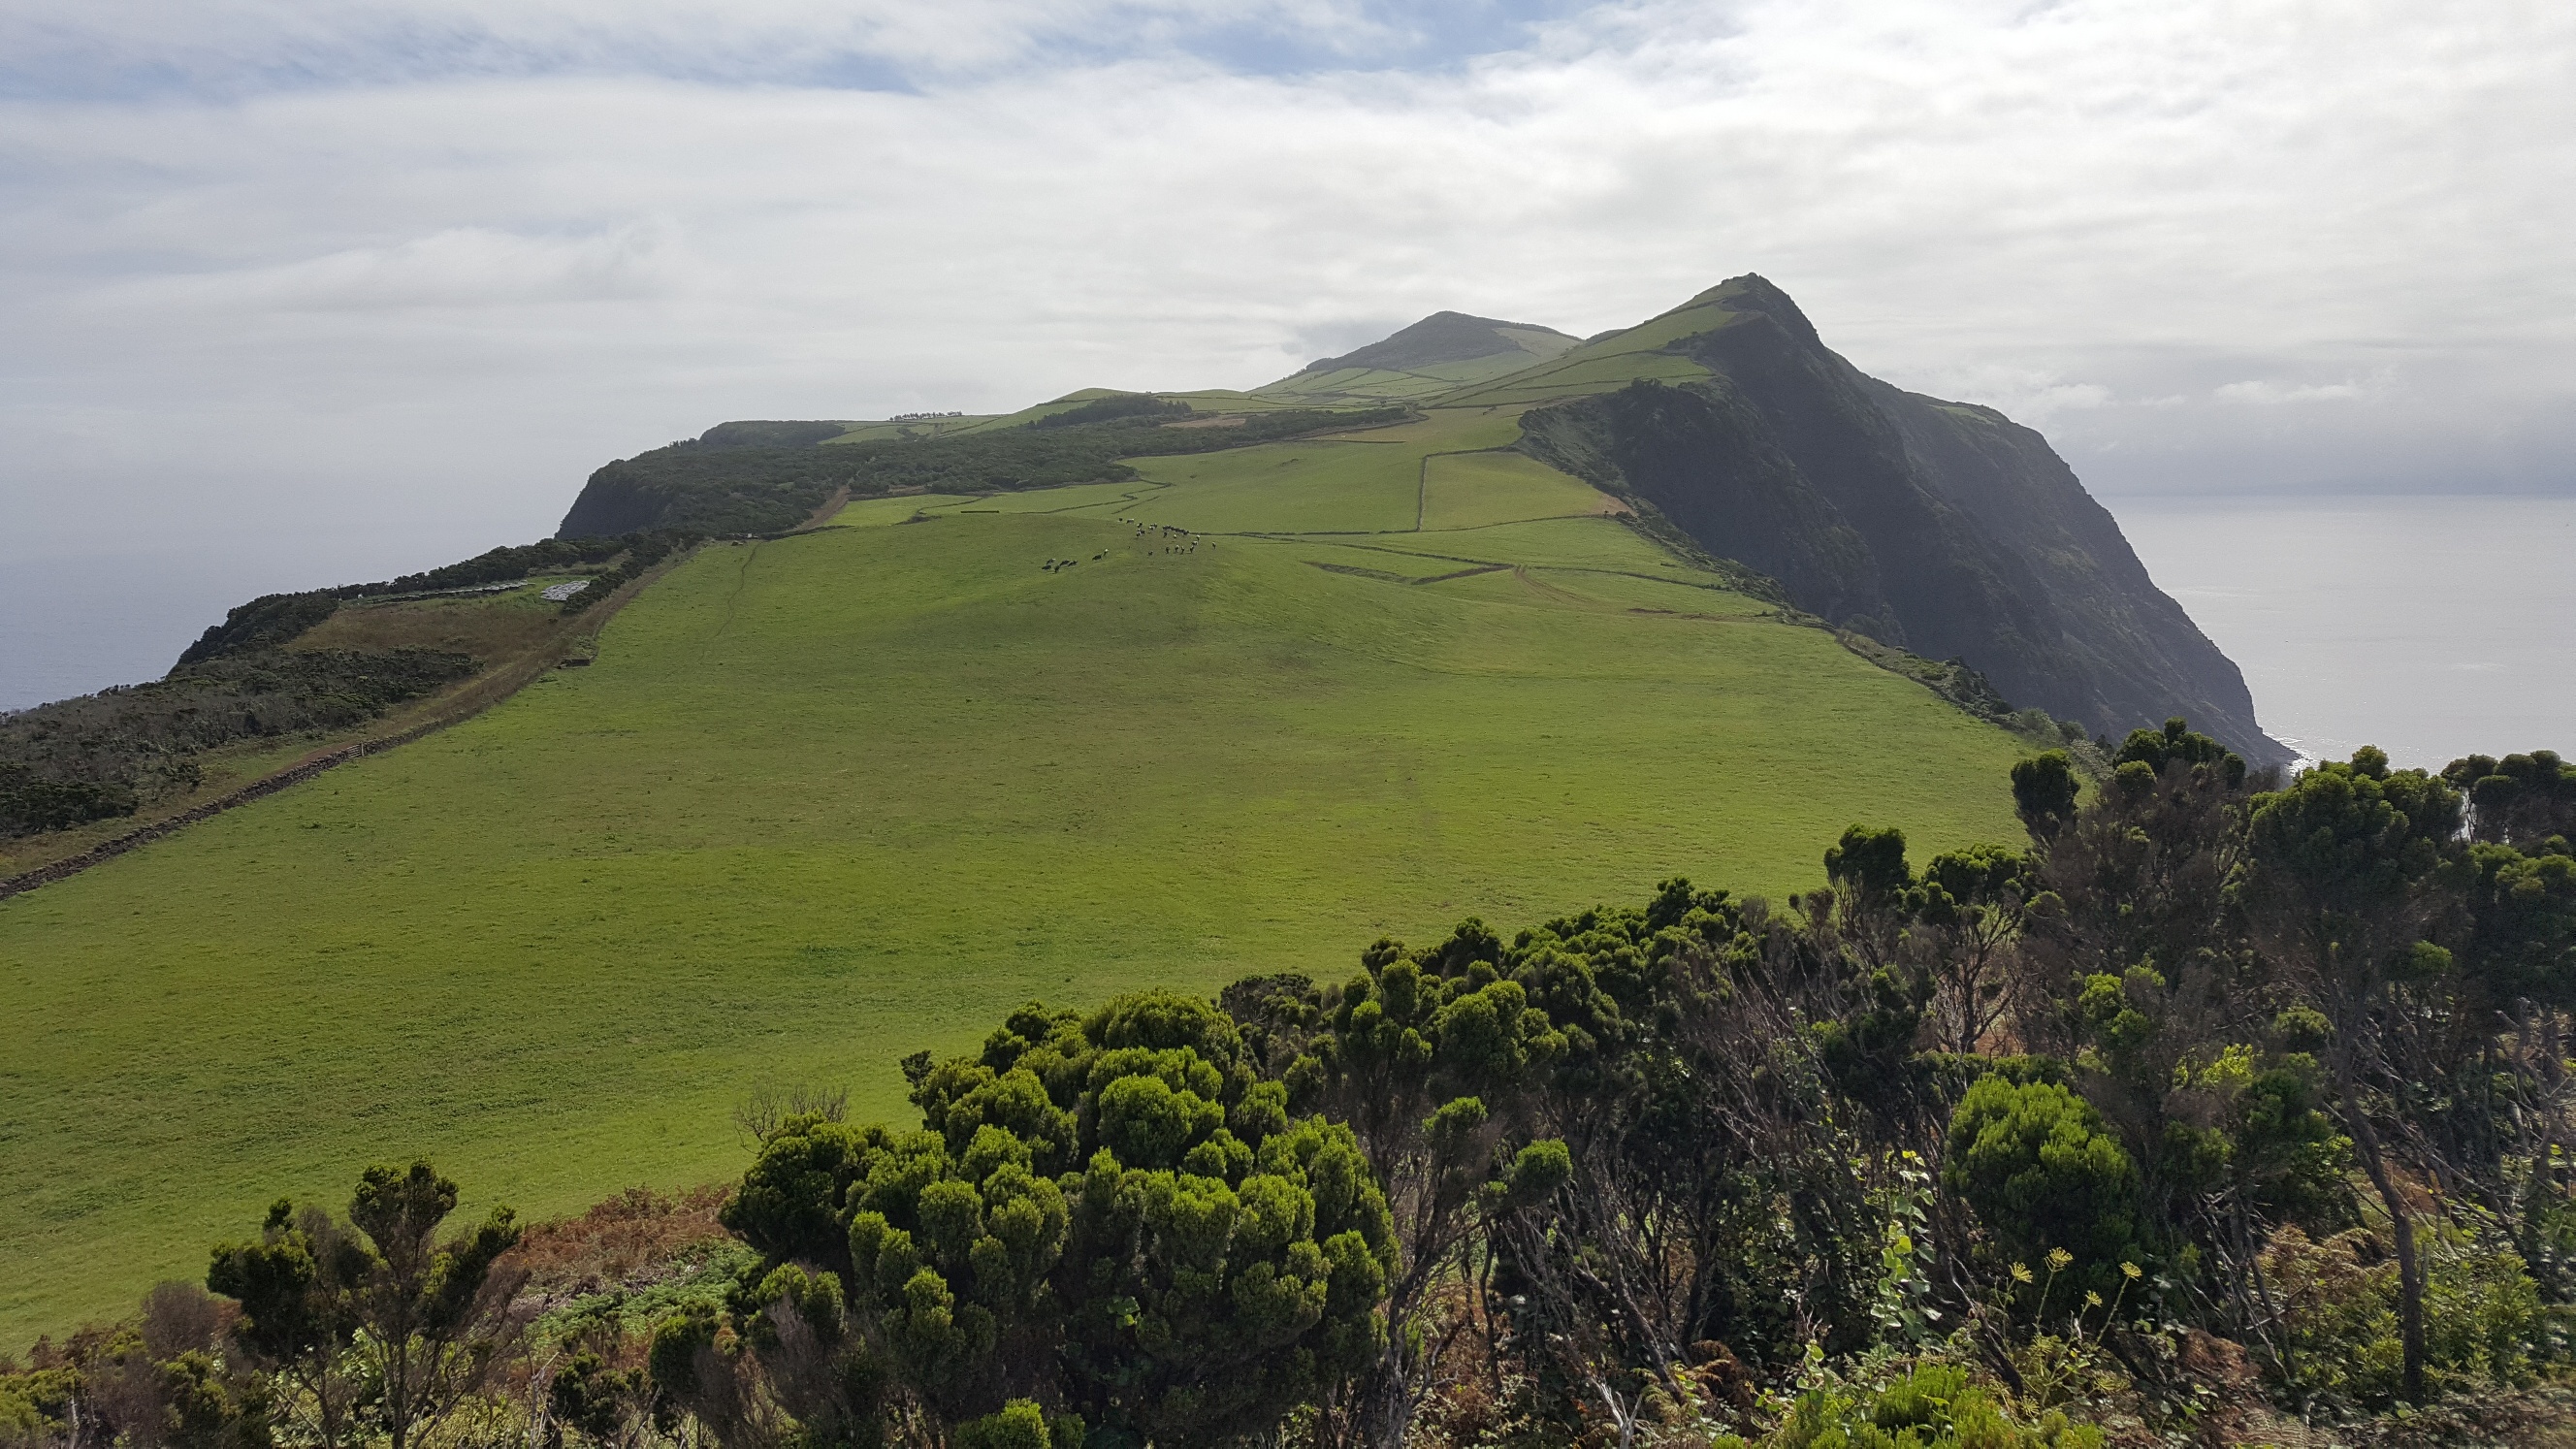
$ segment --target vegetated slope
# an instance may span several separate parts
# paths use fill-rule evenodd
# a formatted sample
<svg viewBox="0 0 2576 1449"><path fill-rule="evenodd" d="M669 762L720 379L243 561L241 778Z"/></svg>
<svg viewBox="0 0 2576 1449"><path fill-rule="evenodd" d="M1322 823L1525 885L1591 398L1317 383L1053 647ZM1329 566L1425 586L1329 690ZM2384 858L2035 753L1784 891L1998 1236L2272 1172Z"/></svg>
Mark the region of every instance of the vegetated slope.
<svg viewBox="0 0 2576 1449"><path fill-rule="evenodd" d="M604 465L590 476L557 532L568 540L664 528L714 534L770 533L794 527L841 490L860 497L912 491L990 491L1135 476L1120 458L1206 451L1369 420L1367 413L1309 408L1254 411L1225 428L1170 423L1191 408L1150 395L1093 391L1032 410L1022 421L930 436L879 436L847 442L843 423L722 423L707 434Z"/></svg>
<svg viewBox="0 0 2576 1449"><path fill-rule="evenodd" d="M75 856L103 842L96 826L141 814L144 824L193 808L284 762L270 756L310 751L410 702L529 658L569 638L566 621L686 542L668 534L496 548L472 559L395 580L260 597L236 608L189 646L164 678L0 715L0 878ZM538 596L547 583L575 581L590 574L585 591L561 604Z"/></svg>
<svg viewBox="0 0 2576 1449"><path fill-rule="evenodd" d="M1041 492L870 500L833 527L769 543L711 545L641 596L607 629L594 667L551 675L477 719L0 905L0 982L18 1029L0 1064L0 1341L22 1341L202 1266L204 1250L281 1194L330 1194L368 1160L422 1151L486 1196L549 1212L634 1182L703 1182L740 1168L727 1110L760 1079L848 1081L862 1116L898 1114L897 1052L961 1049L1025 997L1077 1003L1156 983L1204 991L1250 971L1346 972L1354 947L1382 931L1423 939L1469 913L1510 922L1639 894L1673 871L1779 893L1819 881L1819 849L1853 819L1902 821L1921 851L2016 835L2004 777L2017 744L1606 516L1585 484L1508 469L1480 512L1470 469L1434 466L1509 441L1509 414L1451 409L1374 442L1305 440L1140 464L1137 479Z"/></svg>
<svg viewBox="0 0 2576 1449"><path fill-rule="evenodd" d="M1590 343L1515 376L1458 392L1443 401L1541 407L1524 415L1530 453L1657 510L1707 549L1776 578L1800 608L1918 655L1963 659L2011 700L2112 735L2183 714L2260 764L2286 762L2290 752L2261 733L2241 673L2149 577L2113 521L2040 435L1991 409L1912 394L1866 376L1828 348L1786 295L1758 276L1738 277L1637 328Z"/></svg>
<svg viewBox="0 0 2576 1449"><path fill-rule="evenodd" d="M1550 328L1441 311L1347 355L1315 360L1297 373L1254 390L1258 396L1280 399L1345 400L1366 399L1404 400L1433 397L1466 384L1502 377L1557 356L1578 345L1578 339Z"/></svg>

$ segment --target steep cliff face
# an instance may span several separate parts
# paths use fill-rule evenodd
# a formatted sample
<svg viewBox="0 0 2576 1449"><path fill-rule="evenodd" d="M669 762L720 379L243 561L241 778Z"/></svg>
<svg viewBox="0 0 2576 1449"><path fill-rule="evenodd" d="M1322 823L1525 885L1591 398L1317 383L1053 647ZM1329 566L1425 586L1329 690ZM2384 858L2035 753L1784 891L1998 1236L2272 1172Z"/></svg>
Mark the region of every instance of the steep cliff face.
<svg viewBox="0 0 2576 1449"><path fill-rule="evenodd" d="M2241 673L2152 582L2112 520L2040 435L1987 408L1911 394L1864 375L1827 347L1789 298L1761 277L1734 279L1689 304L1707 321L1655 349L1706 368L1706 377L1642 382L1537 408L1524 416L1525 448L1549 462L1654 506L1708 549L1776 577L1800 608L1930 658L1957 657L1984 673L2007 698L2115 736L2181 713L2259 763L2285 762L2290 752L2260 733Z"/></svg>

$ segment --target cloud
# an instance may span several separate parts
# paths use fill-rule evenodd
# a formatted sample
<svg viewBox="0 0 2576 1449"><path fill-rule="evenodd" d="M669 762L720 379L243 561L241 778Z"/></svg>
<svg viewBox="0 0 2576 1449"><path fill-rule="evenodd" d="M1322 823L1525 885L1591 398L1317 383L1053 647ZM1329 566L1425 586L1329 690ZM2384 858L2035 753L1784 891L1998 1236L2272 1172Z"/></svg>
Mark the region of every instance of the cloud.
<svg viewBox="0 0 2576 1449"><path fill-rule="evenodd" d="M527 236L477 227L451 228L388 246L354 248L276 265L151 277L101 288L94 299L106 308L205 313L410 308L475 309L551 303L622 301L648 297L670 286L669 239L661 227L643 223L592 237Z"/></svg>
<svg viewBox="0 0 2576 1449"><path fill-rule="evenodd" d="M1285 69L1461 55L1525 33L1527 22L1574 8L1547 0L1473 0L1420 8L1387 0L949 0L937 6L902 0L389 0L357 6L328 0L200 0L177 8L157 0L84 0L80 4L27 5L0 17L0 82L23 93L61 95L85 85L115 90L198 89L222 92L480 76L609 75L890 89L1067 63L1098 63L1160 51L1275 60Z"/></svg>
<svg viewBox="0 0 2576 1449"><path fill-rule="evenodd" d="M2250 380L2224 384L2212 390L2212 397L2222 403L2262 406L2355 399L2363 395L2364 388L2357 383L2317 384L2287 384L2265 380Z"/></svg>
<svg viewBox="0 0 2576 1449"><path fill-rule="evenodd" d="M2109 387L2095 382L2069 381L2059 376L2009 364L1989 363L1918 366L1909 377L1909 386L1954 401L1972 401L1997 408L2024 424L2040 426L2062 414L2113 406L2119 401Z"/></svg>

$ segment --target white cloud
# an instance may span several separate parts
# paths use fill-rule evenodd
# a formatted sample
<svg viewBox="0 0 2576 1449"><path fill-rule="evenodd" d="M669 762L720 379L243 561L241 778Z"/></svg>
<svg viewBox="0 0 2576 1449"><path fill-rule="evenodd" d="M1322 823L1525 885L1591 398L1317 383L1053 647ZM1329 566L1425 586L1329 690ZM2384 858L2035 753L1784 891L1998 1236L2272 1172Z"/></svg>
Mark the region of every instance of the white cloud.
<svg viewBox="0 0 2576 1449"><path fill-rule="evenodd" d="M399 308L473 309L564 302L642 300L671 285L666 229L646 223L591 237L527 236L477 227L450 228L389 246L352 248L278 265L148 277L99 289L94 298L103 308L166 314L174 310L211 313Z"/></svg>
<svg viewBox="0 0 2576 1449"><path fill-rule="evenodd" d="M2287 384L2266 380L2249 380L2224 384L2212 390L2212 396L2221 403L2266 406L2324 401L2350 400L2362 396L2364 389L2357 383L2315 384Z"/></svg>
<svg viewBox="0 0 2576 1449"><path fill-rule="evenodd" d="M1909 387L1951 400L1975 402L2002 410L2016 420L2037 427L2064 413L2092 410L2114 405L2118 400L2110 388L2099 383L2066 380L2056 375L2000 363L1918 366L1909 379Z"/></svg>
<svg viewBox="0 0 2576 1449"><path fill-rule="evenodd" d="M1291 38L1310 49L1347 55L1421 39L1424 15L1359 0L882 0L378 0L358 6L334 0L79 0L78 4L28 5L0 14L0 68L109 76L137 71L228 87L410 77L568 73L679 76L773 82L857 66L865 78L882 81L979 75L1072 51L1078 56L1124 55L1229 31Z"/></svg>

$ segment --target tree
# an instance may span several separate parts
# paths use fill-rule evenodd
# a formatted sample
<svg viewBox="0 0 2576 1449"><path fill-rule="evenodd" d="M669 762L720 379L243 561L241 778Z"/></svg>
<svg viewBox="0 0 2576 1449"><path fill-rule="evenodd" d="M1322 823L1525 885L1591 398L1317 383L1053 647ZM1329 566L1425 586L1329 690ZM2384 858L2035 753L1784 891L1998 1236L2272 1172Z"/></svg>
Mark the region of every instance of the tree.
<svg viewBox="0 0 2576 1449"><path fill-rule="evenodd" d="M523 1275L500 1264L519 1236L511 1210L498 1207L476 1227L441 1243L436 1233L459 1199L457 1186L418 1160L406 1168L380 1164L364 1171L343 1228L316 1207L299 1212L285 1199L272 1206L260 1240L216 1249L207 1279L210 1290L239 1299L242 1313L235 1338L307 1397L316 1437L327 1447L353 1440L354 1379L371 1386L376 1420L394 1449L407 1449L478 1389L521 1327L510 1307Z"/></svg>
<svg viewBox="0 0 2576 1449"><path fill-rule="evenodd" d="M1861 1118L1834 1089L1833 1058L1856 1064L1883 1037L1905 1052L1920 1016L1902 1007L1903 1025L1880 1031L1876 976L1839 930L1850 925L1872 939L1907 873L1896 833L1850 831L1837 861L1847 883L1808 898L1816 915L1795 920L1669 879L1643 908L1598 907L1518 935L1501 964L1557 1024L1569 1047L1529 1088L1537 1136L1483 1196L1495 1287L1510 1302L1511 1341L1557 1399L1566 1433L1578 1404L1608 1415L1627 1444L1653 1419L1684 1415L1740 1388L1741 1359L1787 1361L1817 1339L1854 1347L1866 1335L1881 1222L1870 1209L1874 1170L1885 1161L1854 1130Z"/></svg>
<svg viewBox="0 0 2576 1449"><path fill-rule="evenodd" d="M2053 750L2015 762L2009 774L2018 813L2032 837L2045 845L2076 817L2079 784L2069 755L2064 751Z"/></svg>
<svg viewBox="0 0 2576 1449"><path fill-rule="evenodd" d="M1942 1049L1972 1054L2010 1008L2006 980L2009 951L2021 934L2034 865L2029 855L1986 844L1936 856L1906 900L1918 946L1930 963L1933 989L1931 1011Z"/></svg>
<svg viewBox="0 0 2576 1449"><path fill-rule="evenodd" d="M2424 1394L2424 1285L2411 1212L2392 1172L2366 1094L2379 1059L2383 1021L2408 983L2448 971L2450 954L2422 940L2422 928L2437 911L2436 880L2461 823L2461 797L2441 780L2419 771L2390 771L2385 753L2365 746L2347 763L2327 762L2284 789L2255 797L2247 827L2247 869L2234 890L2255 940L2274 961L2297 974L2326 1022L2326 1048L2347 1129L2391 1222L2399 1272L2404 1396L2420 1404Z"/></svg>
<svg viewBox="0 0 2576 1449"><path fill-rule="evenodd" d="M1370 1363L1383 1337L1377 1307L1395 1251L1385 1203L1348 1129L1287 1114L1285 1090L1256 1083L1234 1024L1209 1002L1145 992L1082 1015L1030 1006L1013 1013L974 1056L908 1063L924 1124L918 1132L791 1118L770 1135L723 1220L767 1259L729 1314L750 1361L724 1358L724 1323L675 1319L657 1335L655 1362L729 1423L754 1429L771 1404L808 1440L863 1444L909 1414L932 1436L973 1443L1076 1442L1094 1445L1221 1442L1269 1431L1296 1404L1322 1396Z"/></svg>
<svg viewBox="0 0 2576 1449"><path fill-rule="evenodd" d="M2228 1242L2241 1235L2235 1204L2212 1199L2222 1177L2212 1161L2218 1104L2194 1077L2233 1046L2260 1042L2283 1003L2247 944L2226 893L2242 852L2244 775L2216 742L2171 724L2162 732L2135 731L2110 779L2044 847L2032 871L2014 982L2015 1025L2023 1047L2068 1062L2075 1082L2118 1136L2140 1174L2141 1201L2159 1238L2191 1227L2191 1217ZM2250 1262L2250 1251L2229 1250L2231 1262Z"/></svg>
<svg viewBox="0 0 2576 1449"><path fill-rule="evenodd" d="M417 1436L435 1428L466 1396L481 1385L497 1356L522 1326L512 1317L512 1301L524 1273L496 1269L520 1235L510 1208L494 1208L485 1221L442 1244L437 1229L459 1202L457 1185L420 1160L406 1168L383 1165L367 1168L350 1206L350 1219L373 1249L351 1296L360 1331L357 1347L379 1385L384 1426L392 1449L407 1449Z"/></svg>
<svg viewBox="0 0 2576 1449"><path fill-rule="evenodd" d="M2133 729L2111 761L2114 768L2133 763L2144 763L2151 773L2161 774L2171 765L2208 766L2232 789L2243 784L2248 774L2245 762L2212 737L2191 731L2184 717L2168 718L2161 731Z"/></svg>
<svg viewBox="0 0 2576 1449"><path fill-rule="evenodd" d="M1346 1123L1388 1201L1397 1252L1384 1307L1390 1330L1342 1410L1354 1443L1399 1445L1447 1343L1422 1317L1433 1285L1456 1273L1474 1223L1475 1193L1492 1172L1499 1143L1526 1135L1532 1071L1568 1049L1523 984L1499 974L1505 944L1479 921L1468 920L1436 946L1414 949L1384 938L1361 953L1360 972L1334 991L1246 982L1230 993L1248 1017L1296 1054L1270 1063L1279 1080L1250 1089L1254 1101L1280 1089L1284 1106Z"/></svg>
<svg viewBox="0 0 2576 1449"><path fill-rule="evenodd" d="M2546 854L2548 838L2576 835L2576 764L2565 763L2556 751L2538 750L2496 758L2475 754L2452 762L2441 772L2443 780L2466 796L2473 839L2482 843L2509 844Z"/></svg>
<svg viewBox="0 0 2576 1449"><path fill-rule="evenodd" d="M206 1282L209 1291L238 1300L240 1312L232 1335L237 1346L284 1387L275 1404L280 1415L302 1418L306 1435L326 1449L351 1442L356 1429L351 1421L358 1390L344 1360L360 1327L349 1289L369 1268L365 1247L322 1208L309 1205L299 1211L290 1200L281 1199L271 1206L258 1240L215 1249Z"/></svg>

